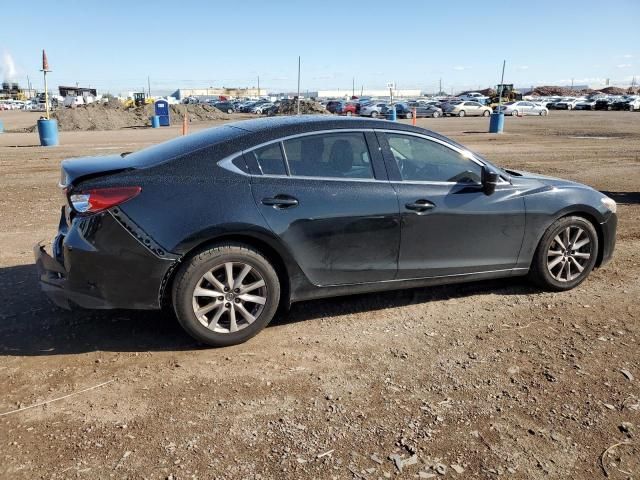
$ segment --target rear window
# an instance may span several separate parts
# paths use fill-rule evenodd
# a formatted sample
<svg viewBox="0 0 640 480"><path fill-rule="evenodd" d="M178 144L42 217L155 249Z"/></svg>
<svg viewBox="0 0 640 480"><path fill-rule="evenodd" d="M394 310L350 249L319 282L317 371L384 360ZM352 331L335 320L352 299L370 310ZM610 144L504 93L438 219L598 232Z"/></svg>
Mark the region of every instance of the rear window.
<svg viewBox="0 0 640 480"><path fill-rule="evenodd" d="M183 155L208 147L225 142L247 133L240 129L228 126L220 126L184 136L179 137L160 144L149 147L127 155L127 159L131 162L131 166L135 168L143 168L153 166Z"/></svg>
<svg viewBox="0 0 640 480"><path fill-rule="evenodd" d="M291 175L314 177L343 178L374 178L368 149L363 133L346 132L306 136L285 141L283 143Z"/></svg>
<svg viewBox="0 0 640 480"><path fill-rule="evenodd" d="M263 175L286 175L286 171L282 154L280 143L276 143L252 151L248 154L254 157Z"/></svg>

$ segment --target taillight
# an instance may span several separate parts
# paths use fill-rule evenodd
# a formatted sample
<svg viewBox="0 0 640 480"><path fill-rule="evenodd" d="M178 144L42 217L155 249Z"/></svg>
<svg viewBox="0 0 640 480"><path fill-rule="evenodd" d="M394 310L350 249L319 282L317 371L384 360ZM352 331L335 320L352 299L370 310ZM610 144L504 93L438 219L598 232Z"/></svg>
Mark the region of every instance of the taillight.
<svg viewBox="0 0 640 480"><path fill-rule="evenodd" d="M123 203L137 196L141 192L141 187L136 186L125 187L103 188L94 189L72 193L69 198L71 205L76 212L83 214L93 214L110 208Z"/></svg>

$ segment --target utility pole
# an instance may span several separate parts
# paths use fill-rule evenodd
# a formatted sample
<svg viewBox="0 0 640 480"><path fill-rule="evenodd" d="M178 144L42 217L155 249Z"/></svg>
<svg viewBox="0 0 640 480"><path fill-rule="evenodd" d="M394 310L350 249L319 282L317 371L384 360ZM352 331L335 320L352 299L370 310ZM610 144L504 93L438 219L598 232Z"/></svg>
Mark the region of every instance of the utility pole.
<svg viewBox="0 0 640 480"><path fill-rule="evenodd" d="M260 78L258 74L257 79L257 85L258 93L258 97L260 97Z"/></svg>
<svg viewBox="0 0 640 480"><path fill-rule="evenodd" d="M355 97L355 77L353 77L352 80L352 98Z"/></svg>
<svg viewBox="0 0 640 480"><path fill-rule="evenodd" d="M299 55L298 60L298 73L297 94L297 115L300 115L300 80L301 62L301 58Z"/></svg>
<svg viewBox="0 0 640 480"><path fill-rule="evenodd" d="M438 95L441 95L442 93L442 78L440 78L439 83L439 90Z"/></svg>
<svg viewBox="0 0 640 480"><path fill-rule="evenodd" d="M574 85L574 78L572 78L571 81L571 88L573 91Z"/></svg>
<svg viewBox="0 0 640 480"><path fill-rule="evenodd" d="M504 75L506 63L506 60L503 60L503 65L502 69L501 82L499 89L499 103L498 112L503 114L502 109L502 97L504 81Z"/></svg>
<svg viewBox="0 0 640 480"><path fill-rule="evenodd" d="M150 78L148 75L148 96L151 97L150 82Z"/></svg>

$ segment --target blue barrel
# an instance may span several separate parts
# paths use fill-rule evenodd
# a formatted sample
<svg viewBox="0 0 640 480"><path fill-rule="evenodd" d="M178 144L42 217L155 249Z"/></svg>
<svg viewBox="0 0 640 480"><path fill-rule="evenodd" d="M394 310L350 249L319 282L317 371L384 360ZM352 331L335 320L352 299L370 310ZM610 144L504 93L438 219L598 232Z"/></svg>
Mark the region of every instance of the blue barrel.
<svg viewBox="0 0 640 480"><path fill-rule="evenodd" d="M394 121L398 120L397 119L397 114L395 105L392 105L389 112L389 120Z"/></svg>
<svg viewBox="0 0 640 480"><path fill-rule="evenodd" d="M58 125L57 120L45 119L41 119L37 121L37 127L41 146L55 146L59 144L58 137Z"/></svg>
<svg viewBox="0 0 640 480"><path fill-rule="evenodd" d="M504 129L504 113L500 112L501 113L495 113L495 112L490 115L490 120L489 133L502 133Z"/></svg>
<svg viewBox="0 0 640 480"><path fill-rule="evenodd" d="M0 133L3 133L4 127L3 122L4 121L0 120Z"/></svg>
<svg viewBox="0 0 640 480"><path fill-rule="evenodd" d="M159 128L160 126L160 116L158 115L155 115L151 116L151 122L152 128Z"/></svg>

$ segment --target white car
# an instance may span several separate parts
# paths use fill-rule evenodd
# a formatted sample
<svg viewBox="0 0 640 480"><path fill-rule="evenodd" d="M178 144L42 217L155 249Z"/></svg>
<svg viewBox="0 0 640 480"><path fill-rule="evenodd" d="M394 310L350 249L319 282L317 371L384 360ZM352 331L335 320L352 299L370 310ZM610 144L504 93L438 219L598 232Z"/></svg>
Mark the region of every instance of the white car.
<svg viewBox="0 0 640 480"><path fill-rule="evenodd" d="M548 115L548 110L543 104L526 101L516 101L503 104L502 107L495 107L495 112L502 111L506 115L518 116L529 115L537 115L544 116Z"/></svg>
<svg viewBox="0 0 640 480"><path fill-rule="evenodd" d="M573 110L577 104L585 100L583 99L585 98L566 98L554 104L554 109L560 109Z"/></svg>
<svg viewBox="0 0 640 480"><path fill-rule="evenodd" d="M579 102L575 104L574 109L577 110L594 110L597 99L587 99Z"/></svg>
<svg viewBox="0 0 640 480"><path fill-rule="evenodd" d="M475 101L480 103L484 105L487 101L490 98L477 92L469 92L463 95L459 95L457 98L461 100L468 101Z"/></svg>
<svg viewBox="0 0 640 480"><path fill-rule="evenodd" d="M263 103L251 109L252 113L261 114L262 114L268 109L274 106L274 103L268 102L270 103Z"/></svg>
<svg viewBox="0 0 640 480"><path fill-rule="evenodd" d="M373 103L361 107L360 112L360 116L368 116L374 118L379 116L383 107L387 106L387 103L381 102Z"/></svg>

